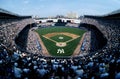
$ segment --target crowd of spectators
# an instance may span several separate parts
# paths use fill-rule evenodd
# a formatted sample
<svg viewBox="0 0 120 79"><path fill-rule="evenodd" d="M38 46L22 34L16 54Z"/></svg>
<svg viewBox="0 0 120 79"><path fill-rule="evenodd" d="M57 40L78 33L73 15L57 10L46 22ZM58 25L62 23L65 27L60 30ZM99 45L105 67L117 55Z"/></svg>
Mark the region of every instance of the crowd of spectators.
<svg viewBox="0 0 120 79"><path fill-rule="evenodd" d="M88 53L90 50L90 46L91 36L91 32L89 31L85 33L82 44L80 48L80 55L87 54L88 54Z"/></svg>
<svg viewBox="0 0 120 79"><path fill-rule="evenodd" d="M10 48L13 48L11 47L15 46L15 41L14 43L15 38L18 34L27 24L32 22L32 20L30 19L23 19L25 20L21 19L23 20L17 19L10 19L4 20L5 19L1 20L1 21L0 25L1 23L0 28L0 43Z"/></svg>
<svg viewBox="0 0 120 79"><path fill-rule="evenodd" d="M97 20L92 20L94 19L89 20L85 19L86 21L85 20L86 24L88 22L95 24L96 27L101 30L102 34L103 32L104 34L108 40L108 42L106 46L102 49L98 51L95 51L93 54L91 53L85 56L74 58L66 58L62 59L62 58L45 57L34 54L29 54L25 52L23 52L19 50L15 47L13 42L15 37L26 25L31 20L13 21L8 22L0 21L2 22L0 26L0 79L120 79L120 41L119 24L120 21L119 20L115 21L111 21L105 20L107 21ZM31 41L32 39L33 38L28 37ZM33 36L31 32L30 36ZM36 41L36 40L32 40L34 41Z"/></svg>
<svg viewBox="0 0 120 79"><path fill-rule="evenodd" d="M107 41L107 46L106 47L110 48L108 49L114 48L119 49L120 47L119 43L120 45L120 40L119 42L120 38L120 26L119 28L120 24L119 25L120 20L118 19L106 19L92 18L85 18L82 22L82 23L86 23L94 25L102 32L107 39L108 43Z"/></svg>
<svg viewBox="0 0 120 79"><path fill-rule="evenodd" d="M30 52L34 52L32 53L36 54L42 55L42 48L39 42L39 40L34 31L34 29L30 29L32 30L29 30L28 38L26 50ZM35 28L36 28L36 27L35 26Z"/></svg>
<svg viewBox="0 0 120 79"><path fill-rule="evenodd" d="M98 79L119 79L120 77L120 53L114 49L111 49L111 51L102 50L98 55L97 51L96 54L91 56L83 56L79 58L61 59L53 58L41 57L37 55L28 55L25 53L18 51L14 51L13 54L9 55L9 51L5 48L4 47L0 47L1 48L3 48L3 51L1 51L0 56L0 78L3 79L15 79L13 78L22 79L59 79Z"/></svg>
<svg viewBox="0 0 120 79"><path fill-rule="evenodd" d="M100 24L105 26L106 31L107 29L106 33L107 31L108 42L109 44L107 45L112 45L110 47L114 48L118 48L116 49L120 48L120 44L119 46L120 42L120 22L119 24L120 20L119 19L117 20L112 19L114 20L106 20L102 21L100 20L99 22Z"/></svg>

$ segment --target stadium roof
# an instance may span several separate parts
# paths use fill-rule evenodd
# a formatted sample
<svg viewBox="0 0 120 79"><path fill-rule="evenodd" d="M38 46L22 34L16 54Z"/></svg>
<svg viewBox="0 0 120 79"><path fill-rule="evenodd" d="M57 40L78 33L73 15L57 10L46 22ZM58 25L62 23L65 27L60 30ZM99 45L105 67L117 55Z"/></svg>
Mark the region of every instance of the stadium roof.
<svg viewBox="0 0 120 79"><path fill-rule="evenodd" d="M26 18L31 18L31 16L22 16L9 11L5 10L1 8L0 9L0 17L2 17L4 13L4 16L9 16L13 17Z"/></svg>
<svg viewBox="0 0 120 79"><path fill-rule="evenodd" d="M11 14L9 15L19 16L19 15L11 12L3 9L1 7L0 9L0 13Z"/></svg>
<svg viewBox="0 0 120 79"><path fill-rule="evenodd" d="M120 9L117 10L112 12L107 15L109 15L120 14Z"/></svg>
<svg viewBox="0 0 120 79"><path fill-rule="evenodd" d="M102 16L107 18L111 19L110 18L114 19L112 18L116 19L120 19L120 9L116 10L112 12Z"/></svg>

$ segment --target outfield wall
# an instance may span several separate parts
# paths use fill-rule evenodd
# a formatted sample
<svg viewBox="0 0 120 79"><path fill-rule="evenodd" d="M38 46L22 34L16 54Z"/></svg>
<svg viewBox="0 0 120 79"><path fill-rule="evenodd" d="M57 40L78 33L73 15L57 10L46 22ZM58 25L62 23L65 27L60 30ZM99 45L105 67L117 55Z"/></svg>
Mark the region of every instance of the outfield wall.
<svg viewBox="0 0 120 79"><path fill-rule="evenodd" d="M55 23L56 21L57 23L59 19L61 19L63 23L64 22L71 21L71 23L77 23L78 24L82 21L79 19L74 19L62 18L58 18L56 19L41 19L33 20L37 23L41 23L39 22L44 23L45 23L49 21L51 21Z"/></svg>

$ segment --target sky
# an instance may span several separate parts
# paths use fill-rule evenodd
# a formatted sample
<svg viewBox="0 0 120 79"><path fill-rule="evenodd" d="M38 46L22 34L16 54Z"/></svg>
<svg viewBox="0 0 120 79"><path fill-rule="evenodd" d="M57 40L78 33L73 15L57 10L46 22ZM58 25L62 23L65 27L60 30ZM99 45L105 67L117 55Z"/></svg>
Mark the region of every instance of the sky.
<svg viewBox="0 0 120 79"><path fill-rule="evenodd" d="M101 15L109 13L116 10L120 9L120 0L0 0L0 8L7 10L20 15L36 15L42 17L54 16L59 15L66 15L68 13L73 12L78 14L79 16L84 15Z"/></svg>

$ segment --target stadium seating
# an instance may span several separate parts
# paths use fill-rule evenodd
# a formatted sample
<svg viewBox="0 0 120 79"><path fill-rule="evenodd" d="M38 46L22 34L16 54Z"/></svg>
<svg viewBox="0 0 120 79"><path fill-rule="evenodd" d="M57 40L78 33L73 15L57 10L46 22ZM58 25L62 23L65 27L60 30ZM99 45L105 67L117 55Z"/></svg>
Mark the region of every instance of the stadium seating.
<svg viewBox="0 0 120 79"><path fill-rule="evenodd" d="M107 39L107 44L101 49L97 51L89 52L89 54L85 56L81 56L68 58L66 57L62 58L50 57L46 57L38 55L37 51L34 51L37 53L30 54L24 51L19 50L15 43L15 37L21 35L22 38L23 32L26 32L26 29L25 29L27 25L33 23L33 20L30 18L21 18L23 19L18 18L12 19L9 17L9 19L0 19L0 79L120 79L120 26L120 20L112 19L105 19L90 17L85 17L82 22L82 23L86 24L90 24L96 26L96 27ZM28 50L33 49L33 52L35 48L32 48L32 44L31 43L30 47L25 48ZM28 39L35 41L37 41L32 38L28 37ZM30 30L30 35L33 36L32 34L32 30ZM20 39L23 41L24 37L23 36L23 40L21 37ZM19 45L23 42L18 41L20 43Z"/></svg>

